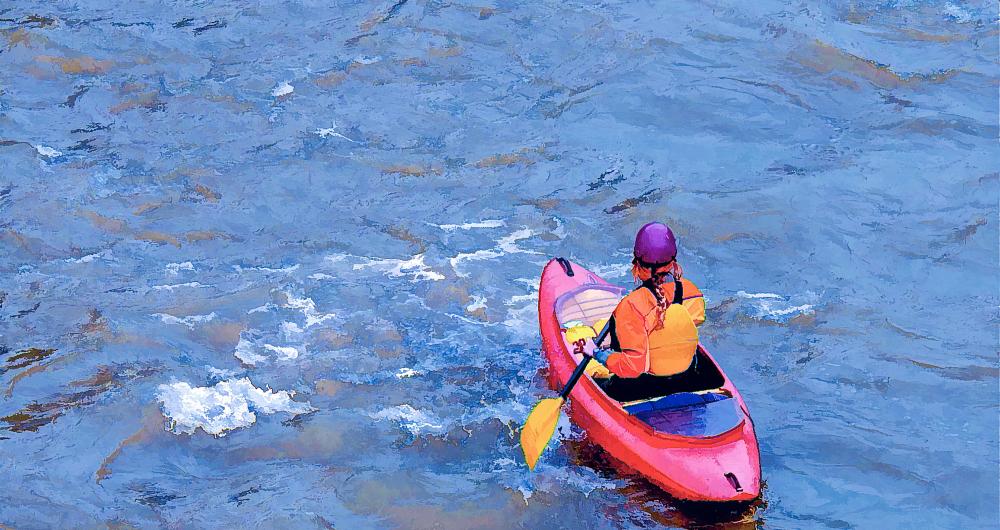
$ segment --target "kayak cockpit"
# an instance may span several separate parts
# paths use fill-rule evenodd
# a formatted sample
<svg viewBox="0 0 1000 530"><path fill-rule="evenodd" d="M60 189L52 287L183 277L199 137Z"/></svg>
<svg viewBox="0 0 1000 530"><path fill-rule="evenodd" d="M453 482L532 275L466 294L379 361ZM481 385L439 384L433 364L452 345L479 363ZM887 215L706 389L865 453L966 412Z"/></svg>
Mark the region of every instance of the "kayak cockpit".
<svg viewBox="0 0 1000 530"><path fill-rule="evenodd" d="M597 385L608 397L620 403L624 410L658 432L689 437L713 437L727 432L743 424L744 414L736 399L722 388L726 380L710 357L699 346L695 361L699 367L697 380L691 383L695 385L679 391L660 378L646 374L634 379L621 380L610 386ZM619 287L605 284L586 284L567 292L556 299L555 308L557 318L564 328L572 327L566 324L592 326L609 317L627 290ZM572 354L578 364L582 359L581 355ZM570 344L566 343L567 348L572 351Z"/></svg>

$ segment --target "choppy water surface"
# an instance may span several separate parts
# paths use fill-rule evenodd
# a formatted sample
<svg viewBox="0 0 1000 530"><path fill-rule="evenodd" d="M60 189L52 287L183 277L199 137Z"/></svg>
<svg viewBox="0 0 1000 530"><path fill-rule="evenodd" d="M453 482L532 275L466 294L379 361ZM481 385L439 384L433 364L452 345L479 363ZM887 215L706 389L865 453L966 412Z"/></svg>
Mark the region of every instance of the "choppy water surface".
<svg viewBox="0 0 1000 530"><path fill-rule="evenodd" d="M995 6L936 2L696 2L296 3L15 2L0 5L0 346L0 442L4 487L0 522L20 528L114 525L196 527L687 527L979 527L997 525L997 39ZM747 398L760 436L766 492L755 512L726 516L692 513L611 462L566 420L536 474L521 463L515 432L534 401L546 395L536 321L537 277L548 256L567 255L625 285L631 237L639 225L654 218L670 222L682 240L682 263L710 300L703 338Z"/></svg>

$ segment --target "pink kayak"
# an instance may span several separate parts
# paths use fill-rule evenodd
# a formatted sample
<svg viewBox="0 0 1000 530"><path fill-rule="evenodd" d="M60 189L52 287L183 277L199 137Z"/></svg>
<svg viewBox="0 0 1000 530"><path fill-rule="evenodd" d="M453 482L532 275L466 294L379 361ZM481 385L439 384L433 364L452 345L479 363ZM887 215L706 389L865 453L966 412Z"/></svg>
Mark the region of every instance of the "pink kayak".
<svg viewBox="0 0 1000 530"><path fill-rule="evenodd" d="M611 398L588 376L582 377L570 394L572 420L586 431L588 436L612 456L638 472L676 498L695 501L752 501L760 494L759 450L752 420L740 394L709 353L699 345L698 362L714 371L722 384L701 391L667 394L654 388L642 399L624 403ZM544 351L550 366L549 383L555 389L562 388L582 359L565 340L564 332L567 327L581 323L591 326L608 317L627 290L609 283L577 264L559 257L550 261L542 272L539 297L539 319Z"/></svg>

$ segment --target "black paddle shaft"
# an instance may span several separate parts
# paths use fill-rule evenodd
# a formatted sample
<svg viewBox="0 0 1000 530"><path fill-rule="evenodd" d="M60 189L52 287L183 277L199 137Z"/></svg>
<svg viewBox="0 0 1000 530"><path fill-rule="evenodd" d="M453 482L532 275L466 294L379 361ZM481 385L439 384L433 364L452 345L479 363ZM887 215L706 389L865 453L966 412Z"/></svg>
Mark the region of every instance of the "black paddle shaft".
<svg viewBox="0 0 1000 530"><path fill-rule="evenodd" d="M588 353L583 353L583 358L558 396L564 399L568 397L569 393L583 374L592 357ZM594 341L595 344L598 348L610 331L610 325L611 321L609 320Z"/></svg>

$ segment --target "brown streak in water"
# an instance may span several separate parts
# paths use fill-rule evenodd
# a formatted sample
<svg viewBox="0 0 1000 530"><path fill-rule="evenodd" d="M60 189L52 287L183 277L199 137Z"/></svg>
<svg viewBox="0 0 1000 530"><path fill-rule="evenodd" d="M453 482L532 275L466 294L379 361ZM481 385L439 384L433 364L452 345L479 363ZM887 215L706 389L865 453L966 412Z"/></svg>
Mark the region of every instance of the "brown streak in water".
<svg viewBox="0 0 1000 530"><path fill-rule="evenodd" d="M352 386L350 383L333 380L323 379L315 380L315 393L322 396L331 397L339 393L343 390Z"/></svg>
<svg viewBox="0 0 1000 530"><path fill-rule="evenodd" d="M184 237L190 243L201 241L216 240L216 239L235 240L235 236L226 233L215 231L188 231Z"/></svg>
<svg viewBox="0 0 1000 530"><path fill-rule="evenodd" d="M894 71L890 67L865 58L854 55L816 39L806 55L794 54L793 58L796 62L821 74L829 74L835 71L843 71L860 77L879 87L893 89L925 82L939 83L947 80L959 73L954 69L932 74L915 74L904 76Z"/></svg>
<svg viewBox="0 0 1000 530"><path fill-rule="evenodd" d="M911 39L916 41L944 43L959 42L968 40L967 36L959 34L947 34L943 35L926 33L922 31L911 29L903 29L902 33Z"/></svg>
<svg viewBox="0 0 1000 530"><path fill-rule="evenodd" d="M122 440L110 454L102 460L101 465L95 473L95 483L99 484L106 478L112 474L111 465L121 454L124 448L129 445L140 443L146 441L153 435L161 430L162 422L162 417L157 407L153 406L149 406L145 408L142 418L142 425L136 432Z"/></svg>
<svg viewBox="0 0 1000 530"><path fill-rule="evenodd" d="M41 372L45 370L53 363L39 365L33 366L13 376L10 381L7 389L5 392L5 398L11 398L16 384L21 380L27 377Z"/></svg>
<svg viewBox="0 0 1000 530"><path fill-rule="evenodd" d="M246 112L254 109L253 105L247 102L242 101L231 95L209 95L204 97L205 100L215 103L225 103L229 108L238 112Z"/></svg>
<svg viewBox="0 0 1000 530"><path fill-rule="evenodd" d="M838 85L848 88L854 91L860 91L860 86L856 82L848 78L843 77L834 75L830 77L831 81L832 81Z"/></svg>
<svg viewBox="0 0 1000 530"><path fill-rule="evenodd" d="M175 180L180 177L205 177L216 176L216 172L212 170L204 168L200 168L180 167L162 175L162 178L169 181Z"/></svg>
<svg viewBox="0 0 1000 530"><path fill-rule="evenodd" d="M722 235L715 238L714 242L727 242L740 239L756 239L754 235L746 232L732 232L734 233L726 234Z"/></svg>
<svg viewBox="0 0 1000 530"><path fill-rule="evenodd" d="M221 194L201 184L197 184L194 189L194 191L203 197L208 201L212 203L218 202L221 198Z"/></svg>
<svg viewBox="0 0 1000 530"><path fill-rule="evenodd" d="M17 353L7 359L8 365L2 369L7 370L21 368L31 365L48 357L57 350L55 349L28 348ZM15 361L22 361L16 364L10 364Z"/></svg>
<svg viewBox="0 0 1000 530"><path fill-rule="evenodd" d="M957 230L952 234L951 239L957 242L965 242L977 232L979 228L987 224L986 218L980 217L970 224L962 228Z"/></svg>
<svg viewBox="0 0 1000 530"><path fill-rule="evenodd" d="M993 366L980 366L950 367L944 367L911 359L910 360L913 364L919 367L933 370L946 378L963 381L995 381L1000 375L1000 369Z"/></svg>
<svg viewBox="0 0 1000 530"><path fill-rule="evenodd" d="M163 201L154 201L143 203L136 207L133 211L133 215L142 215L151 211L153 211L167 204L169 204L173 201L167 200Z"/></svg>
<svg viewBox="0 0 1000 530"><path fill-rule="evenodd" d="M406 4L408 0L398 0L387 10L375 12L359 25L359 29L364 32L367 32L371 30L376 26L387 21L392 18L401 7Z"/></svg>
<svg viewBox="0 0 1000 530"><path fill-rule="evenodd" d="M7 49L8 51L20 44L22 44L26 47L31 47L31 42L33 35L22 27L12 32L8 37L8 45Z"/></svg>
<svg viewBox="0 0 1000 530"><path fill-rule="evenodd" d="M530 205L542 210L552 210L557 208L561 202L560 199L554 198L538 198L536 199L522 199L517 203L524 205Z"/></svg>
<svg viewBox="0 0 1000 530"><path fill-rule="evenodd" d="M430 173L431 174L440 175L442 172L441 168L435 166L427 167L412 165L392 165L390 166L380 168L381 172L385 174L395 174L407 176L424 176Z"/></svg>
<svg viewBox="0 0 1000 530"><path fill-rule="evenodd" d="M70 409L91 404L102 394L118 384L114 379L113 375L108 367L102 366L94 375L87 379L71 382L69 386L86 387L84 390L70 394L65 393L54 395L49 403L31 403L13 414L0 418L0 421L8 423L7 429L13 432L35 432L38 428L51 423L55 421Z"/></svg>
<svg viewBox="0 0 1000 530"><path fill-rule="evenodd" d="M175 237L171 235L154 231L142 231L135 234L134 239L148 241L157 244L170 244L178 248L182 247L180 241Z"/></svg>
<svg viewBox="0 0 1000 530"><path fill-rule="evenodd" d="M908 338L915 339L933 341L938 341L938 339L936 338L920 334L903 328L886 319L885 322L888 327L893 330Z"/></svg>
<svg viewBox="0 0 1000 530"><path fill-rule="evenodd" d="M783 87L774 83L767 83L756 81L752 81L729 77L723 77L720 79L726 79L749 85L768 89L784 96L795 105L808 110L814 110L806 103L797 95L789 92Z"/></svg>
<svg viewBox="0 0 1000 530"><path fill-rule="evenodd" d="M241 334L245 328L244 324L239 322L219 322L214 321L204 324L201 328L206 337L207 341L213 346L220 349L227 349L234 348L237 344Z"/></svg>
<svg viewBox="0 0 1000 530"><path fill-rule="evenodd" d="M129 82L121 85L118 90L119 94L124 94L137 93L149 87L146 83L136 82Z"/></svg>
<svg viewBox="0 0 1000 530"><path fill-rule="evenodd" d="M426 242L415 235L406 228L404 227L389 226L383 230L386 234L395 239L415 245L417 249L416 253L421 254L425 252L427 248Z"/></svg>
<svg viewBox="0 0 1000 530"><path fill-rule="evenodd" d="M44 63L54 64L60 67L63 73L74 75L83 74L91 75L104 73L114 66L114 62L110 61L99 60L86 56L71 58L43 55L35 56L36 61Z"/></svg>
<svg viewBox="0 0 1000 530"><path fill-rule="evenodd" d="M414 66L423 67L427 65L425 61L419 58L415 57L410 57L398 61L400 65L405 66Z"/></svg>
<svg viewBox="0 0 1000 530"><path fill-rule="evenodd" d="M78 214L88 219L98 228L105 231L115 233L121 233L127 231L127 224L125 221L109 217L104 216L96 212L85 210L81 210Z"/></svg>
<svg viewBox="0 0 1000 530"><path fill-rule="evenodd" d="M8 229L0 233L0 240L12 239L15 244L27 252L38 258L52 257L61 253L46 244L39 239L27 236L15 230Z"/></svg>
<svg viewBox="0 0 1000 530"><path fill-rule="evenodd" d="M429 48L428 53L431 57L442 58L447 58L461 55L464 50L459 46L452 46L443 48L433 47Z"/></svg>
<svg viewBox="0 0 1000 530"><path fill-rule="evenodd" d="M333 71L317 78L314 82L317 85L324 88L330 88L338 85L346 79L348 73L341 71Z"/></svg>
<svg viewBox="0 0 1000 530"><path fill-rule="evenodd" d="M163 104L159 98L159 92L153 91L131 98L125 100L109 108L109 112L113 114L119 114L126 111L136 109L145 109L150 110L158 108Z"/></svg>
<svg viewBox="0 0 1000 530"><path fill-rule="evenodd" d="M511 166L517 164L530 165L535 162L523 155L528 152L527 148L515 153L500 154L489 156L480 160L475 163L475 167L480 168L484 168L502 166Z"/></svg>

